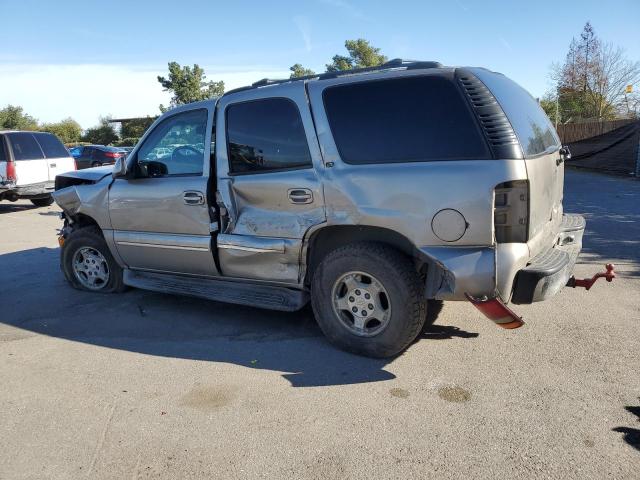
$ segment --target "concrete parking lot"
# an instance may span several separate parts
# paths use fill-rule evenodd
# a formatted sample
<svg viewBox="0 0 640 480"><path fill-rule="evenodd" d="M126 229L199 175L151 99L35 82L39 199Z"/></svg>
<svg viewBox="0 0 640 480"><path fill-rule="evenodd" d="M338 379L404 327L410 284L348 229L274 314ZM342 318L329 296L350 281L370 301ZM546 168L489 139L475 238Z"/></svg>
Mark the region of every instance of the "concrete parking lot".
<svg viewBox="0 0 640 480"><path fill-rule="evenodd" d="M435 321L403 355L386 361L357 357L332 348L323 338L309 310L293 313L273 312L134 290L118 295L82 293L67 286L59 270L56 230L60 225L57 207L34 208L27 202L0 204L0 479L73 478L545 478L639 478L640 467L640 181L568 171L565 189L565 211L586 214L588 232L576 274L590 277L609 260L616 262L619 276L612 284L598 283L590 291L565 289L550 302L515 308L528 324L515 332L498 329L466 303L432 304Z"/></svg>

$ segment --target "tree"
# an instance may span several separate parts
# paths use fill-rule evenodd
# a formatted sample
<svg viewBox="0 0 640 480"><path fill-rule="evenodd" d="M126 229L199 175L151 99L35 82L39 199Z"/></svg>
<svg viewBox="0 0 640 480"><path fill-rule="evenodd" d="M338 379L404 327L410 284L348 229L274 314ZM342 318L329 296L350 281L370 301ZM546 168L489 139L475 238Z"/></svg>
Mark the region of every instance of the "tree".
<svg viewBox="0 0 640 480"><path fill-rule="evenodd" d="M71 118L66 118L59 122L44 124L40 127L40 130L52 133L58 137L64 144L77 142L80 140L82 133L82 128L76 121Z"/></svg>
<svg viewBox="0 0 640 480"><path fill-rule="evenodd" d="M316 73L312 70L308 69L304 67L301 64L297 63L292 66L288 69L292 72L290 76L291 79L310 75L314 75Z"/></svg>
<svg viewBox="0 0 640 480"><path fill-rule="evenodd" d="M156 77L158 81L162 86L165 91L173 92L173 96L168 107L160 106L160 110L164 112L176 106L220 96L224 93L224 81L206 81L205 72L199 65L195 64L191 67L187 66L182 67L176 62L169 62L168 67L169 73L168 78L161 76Z"/></svg>
<svg viewBox="0 0 640 480"><path fill-rule="evenodd" d="M348 40L344 43L349 56L340 55L336 55L332 58L332 62L326 65L326 71L330 72L350 70L357 68L369 67L381 65L387 61L387 57L381 54L380 49L370 45L369 41L362 39ZM316 73L310 69L304 68L301 64L297 63L290 67L291 74L289 78L295 78L308 75L313 75Z"/></svg>
<svg viewBox="0 0 640 480"><path fill-rule="evenodd" d="M18 106L8 105L6 107L0 110L0 128L4 129L27 130L38 130L38 124L37 120L24 112L22 107Z"/></svg>
<svg viewBox="0 0 640 480"><path fill-rule="evenodd" d="M344 45L348 52L348 56L336 55L333 58L331 63L326 65L328 72L348 70L358 68L377 66L387 62L387 57L381 54L379 49L370 45L369 41L362 39L356 40L347 40Z"/></svg>
<svg viewBox="0 0 640 480"><path fill-rule="evenodd" d="M593 116L600 118L607 118L622 114L629 113L628 102L630 98L624 94L626 86L640 83L640 62L633 62L626 58L624 50L607 43L597 50L594 62L596 66L590 73L587 86L587 100L592 110ZM632 99L636 96L631 94Z"/></svg>
<svg viewBox="0 0 640 480"><path fill-rule="evenodd" d="M151 125L155 121L156 117L151 117L147 116L142 118L136 118L125 121L122 122L121 127L120 135L123 139L126 138L140 138Z"/></svg>
<svg viewBox="0 0 640 480"><path fill-rule="evenodd" d="M118 140L118 136L108 117L101 117L99 125L91 128L87 129L81 139L84 142L101 145L108 145Z"/></svg>
<svg viewBox="0 0 640 480"><path fill-rule="evenodd" d="M556 119L557 108L556 101L551 92L547 92L540 100L540 105L547 115L551 121L551 122L555 124L559 123L560 118Z"/></svg>
<svg viewBox="0 0 640 480"><path fill-rule="evenodd" d="M630 114L629 97L624 95L626 85L640 83L640 63L627 60L623 49L602 42L596 35L592 25L587 21L578 40L572 39L564 64L554 66L552 77L556 84L553 92L548 92L547 99L555 103L557 98L559 115L558 121L563 122L594 118L599 120L610 119L622 114Z"/></svg>

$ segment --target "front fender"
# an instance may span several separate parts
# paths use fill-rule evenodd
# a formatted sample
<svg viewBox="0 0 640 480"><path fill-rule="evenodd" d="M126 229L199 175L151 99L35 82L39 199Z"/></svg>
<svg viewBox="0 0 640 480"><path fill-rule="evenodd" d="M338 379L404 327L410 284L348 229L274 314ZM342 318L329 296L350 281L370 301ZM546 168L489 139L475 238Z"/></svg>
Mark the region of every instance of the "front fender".
<svg viewBox="0 0 640 480"><path fill-rule="evenodd" d="M108 208L108 193L112 178L109 176L94 184L86 184L70 186L53 192L52 195L55 201L70 218L80 214L86 215L92 218L102 230L108 230L112 228Z"/></svg>

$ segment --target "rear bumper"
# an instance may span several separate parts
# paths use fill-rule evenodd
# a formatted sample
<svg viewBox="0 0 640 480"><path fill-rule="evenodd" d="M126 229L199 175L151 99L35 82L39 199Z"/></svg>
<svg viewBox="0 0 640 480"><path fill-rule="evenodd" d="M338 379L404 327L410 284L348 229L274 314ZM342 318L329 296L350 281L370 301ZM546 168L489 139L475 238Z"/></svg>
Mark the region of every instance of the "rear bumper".
<svg viewBox="0 0 640 480"><path fill-rule="evenodd" d="M0 196L5 197L11 197L9 196L25 199L29 199L43 197L51 194L54 190L54 181L48 181L40 183L27 185L4 184L0 184Z"/></svg>
<svg viewBox="0 0 640 480"><path fill-rule="evenodd" d="M564 215L559 232L553 245L529 261L525 267L518 271L515 277L511 302L515 304L528 304L545 300L553 296L564 287L571 276L576 261L582 247L582 237L585 229L586 223L583 217L579 215Z"/></svg>

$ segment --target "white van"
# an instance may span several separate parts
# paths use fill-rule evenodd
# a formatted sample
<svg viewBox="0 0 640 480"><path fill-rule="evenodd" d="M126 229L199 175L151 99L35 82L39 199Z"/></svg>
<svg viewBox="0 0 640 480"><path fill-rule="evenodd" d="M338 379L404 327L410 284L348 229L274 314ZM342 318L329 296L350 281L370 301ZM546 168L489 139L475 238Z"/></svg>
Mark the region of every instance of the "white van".
<svg viewBox="0 0 640 480"><path fill-rule="evenodd" d="M22 131L0 131L0 200L15 201L19 199L28 199L36 206L49 206L53 201L51 193L54 189L54 183L56 175L77 169L75 162L68 151L57 137L51 133Z"/></svg>

